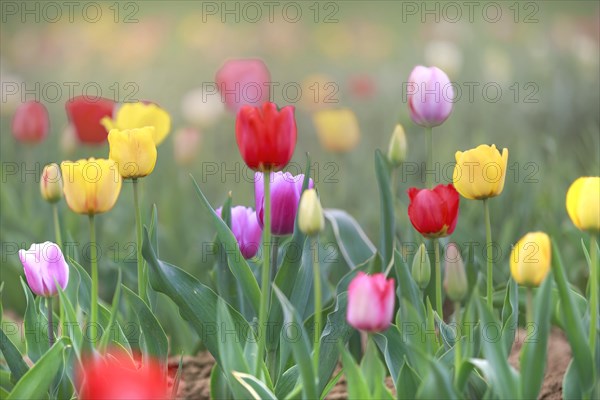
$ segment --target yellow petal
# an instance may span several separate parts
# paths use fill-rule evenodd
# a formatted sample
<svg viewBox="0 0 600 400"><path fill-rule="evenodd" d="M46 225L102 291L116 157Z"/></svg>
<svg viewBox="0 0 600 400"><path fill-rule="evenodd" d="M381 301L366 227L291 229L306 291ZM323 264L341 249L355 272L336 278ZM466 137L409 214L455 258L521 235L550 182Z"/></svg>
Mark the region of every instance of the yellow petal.
<svg viewBox="0 0 600 400"><path fill-rule="evenodd" d="M61 164L61 171L63 178L63 190L67 204L71 210L77 213L84 214L88 213L86 206L86 184L83 178L83 167L85 160L80 160L76 161L63 161Z"/></svg>
<svg viewBox="0 0 600 400"><path fill-rule="evenodd" d="M600 231L600 177L580 177L571 185L567 192L566 201L566 205L567 211L572 221L577 228L581 230Z"/></svg>
<svg viewBox="0 0 600 400"><path fill-rule="evenodd" d="M334 152L347 152L355 148L360 139L360 130L356 116L350 109L338 109L336 110L323 110L318 112L313 115L313 119L321 145L327 150Z"/></svg>
<svg viewBox="0 0 600 400"><path fill-rule="evenodd" d="M141 128L151 126L155 128L153 139L157 146L165 139L169 132L171 123L169 114L164 110L154 104L147 104L139 103L126 103L121 106L117 112L116 120L115 124L117 128L122 130L126 129Z"/></svg>
<svg viewBox="0 0 600 400"><path fill-rule="evenodd" d="M516 243L512 251L510 261L510 266L511 274L517 283L525 286L536 287L544 280L550 270L551 260L551 243L548 235L543 232L532 232L527 234Z"/></svg>
<svg viewBox="0 0 600 400"><path fill-rule="evenodd" d="M156 162L157 154L156 146L153 139L154 127L149 126L144 128L122 130L114 129L109 132L108 139L110 147L109 158L116 162L120 173L123 178L139 178L149 175L153 170Z"/></svg>

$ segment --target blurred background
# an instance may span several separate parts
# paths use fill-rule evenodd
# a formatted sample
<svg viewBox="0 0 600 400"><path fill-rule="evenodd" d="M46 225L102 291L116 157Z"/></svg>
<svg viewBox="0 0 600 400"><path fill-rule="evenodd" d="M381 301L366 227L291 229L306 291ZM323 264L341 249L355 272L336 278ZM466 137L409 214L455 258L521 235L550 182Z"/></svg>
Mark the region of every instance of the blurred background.
<svg viewBox="0 0 600 400"><path fill-rule="evenodd" d="M385 151L396 122L404 125L409 146L406 162L397 177L398 211L398 235L404 242L420 242L406 216L407 188L424 185L424 178L414 171L425 159L424 129L411 122L408 112L405 84L413 67L419 64L440 66L460 90L451 117L434 132L435 159L440 165L436 182L450 182L455 152L486 143L509 148L509 164L504 193L491 201L493 234L499 249L496 259L498 273L508 275L509 247L528 231L543 230L554 236L568 262L570 280L581 288L588 276L580 245L581 233L569 222L564 203L567 186L580 175L600 175L600 7L597 1L475 2L472 8L460 2L361 1L259 2L126 1L116 2L76 2L72 9L59 2L3 2L0 35L0 79L2 86L0 133L2 176L0 200L2 305L6 314L17 321L26 306L18 278L23 274L16 250L54 238L50 206L39 195L39 174L46 163L71 159L108 156L108 145L92 146L78 143L68 125L64 104L76 95L101 96L118 102L144 100L159 103L172 117L171 135L159 146L156 170L142 182L144 215L148 221L152 204L158 207L160 258L186 269L205 282L214 261L204 255L203 244L213 241L214 231L198 201L188 176L191 172L215 208L232 192L234 205L254 206L253 174L244 166L235 144L234 113L225 110L219 96L205 96L219 69L227 59L258 58L264 61L274 82L271 99L280 105L295 105L299 140L289 171L295 174L305 170L305 153L310 152L314 176L324 207L345 209L358 221L374 244L379 243L379 201L373 159L375 148ZM117 269L122 268L129 283L135 279L135 231L131 184L125 183L115 208L99 217L101 295L110 300ZM51 132L44 142L31 146L16 141L11 134L11 120L17 106L27 100L39 100L49 109ZM349 108L357 117L361 137L336 148L322 145L312 117L323 109ZM72 213L63 201L58 205L66 241L73 244L66 252L88 266L85 255L88 238L87 218ZM483 210L480 203L462 200L457 229L450 239L460 244L476 241L484 243ZM178 138L182 129L193 130L191 142ZM481 244L475 257L483 258L485 249Z"/></svg>

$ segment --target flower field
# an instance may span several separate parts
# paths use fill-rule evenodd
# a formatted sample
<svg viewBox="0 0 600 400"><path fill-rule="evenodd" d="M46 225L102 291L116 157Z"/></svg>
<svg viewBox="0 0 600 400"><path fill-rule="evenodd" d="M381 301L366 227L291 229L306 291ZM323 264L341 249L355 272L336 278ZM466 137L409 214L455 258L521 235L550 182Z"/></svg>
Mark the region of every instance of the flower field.
<svg viewBox="0 0 600 400"><path fill-rule="evenodd" d="M70 2L1 2L0 219L0 394L7 399L247 399L520 399L541 398L596 399L600 394L600 5L592 1L438 2L387 1L239 2L172 1Z"/></svg>

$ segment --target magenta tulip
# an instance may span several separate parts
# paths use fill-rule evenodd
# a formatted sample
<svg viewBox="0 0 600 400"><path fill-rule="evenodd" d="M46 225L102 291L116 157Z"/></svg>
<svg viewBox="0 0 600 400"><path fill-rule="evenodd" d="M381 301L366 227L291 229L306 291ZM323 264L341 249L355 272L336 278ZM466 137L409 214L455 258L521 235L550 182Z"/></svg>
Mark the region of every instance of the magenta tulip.
<svg viewBox="0 0 600 400"><path fill-rule="evenodd" d="M246 259L252 258L257 254L261 241L262 229L257 220L256 213L253 209L242 206L231 207L231 229L239 246L242 256ZM220 207L215 211L221 217L222 208Z"/></svg>
<svg viewBox="0 0 600 400"><path fill-rule="evenodd" d="M302 192L302 187L305 175L301 174L295 176L288 172L280 172L271 172L270 177L271 205L271 232L275 235L288 235L293 233L298 206ZM264 222L264 191L263 174L258 172L255 175L255 196L258 221L262 229ZM310 178L308 188L313 188L314 184Z"/></svg>
<svg viewBox="0 0 600 400"><path fill-rule="evenodd" d="M244 105L259 106L268 101L270 93L270 74L268 69L262 60L256 59L233 59L225 62L218 71L215 78L218 90L220 91L222 100L230 111L237 113Z"/></svg>
<svg viewBox="0 0 600 400"><path fill-rule="evenodd" d="M418 66L413 69L408 80L407 90L407 94L410 116L415 123L421 126L431 128L442 124L449 116L453 108L454 94L454 89L448 77L443 71L436 67L430 67Z"/></svg>
<svg viewBox="0 0 600 400"><path fill-rule="evenodd" d="M46 242L39 244L32 244L29 250L20 249L18 253L20 259L23 266L27 282L33 292L40 296L46 297L55 295L57 292L56 282L64 290L67 286L69 275L69 267L65 260L61 250L57 244L50 242Z"/></svg>
<svg viewBox="0 0 600 400"><path fill-rule="evenodd" d="M386 279L385 274L379 273L370 276L360 271L356 277L352 280L348 288L347 322L352 326L357 329L370 332L379 332L388 328L391 323L393 316L395 301L394 283L394 278Z"/></svg>

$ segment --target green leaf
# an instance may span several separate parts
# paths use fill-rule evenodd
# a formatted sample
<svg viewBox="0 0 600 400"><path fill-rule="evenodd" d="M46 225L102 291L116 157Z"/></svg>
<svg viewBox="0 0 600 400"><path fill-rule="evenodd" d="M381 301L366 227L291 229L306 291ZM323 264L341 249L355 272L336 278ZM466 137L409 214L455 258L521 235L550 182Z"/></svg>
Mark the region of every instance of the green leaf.
<svg viewBox="0 0 600 400"><path fill-rule="evenodd" d="M560 252L558 247L554 241L552 241L552 268L554 277L558 290L565 322L565 329L571 348L573 356L573 365L575 369L572 373L577 379L583 392L585 393L592 389L595 380L593 360L587 341L587 336L584 332L583 323L575 307L574 301L569 288Z"/></svg>
<svg viewBox="0 0 600 400"><path fill-rule="evenodd" d="M295 387L299 377L299 370L297 365L294 365L282 374L277 381L275 388L275 394L277 398L285 398Z"/></svg>
<svg viewBox="0 0 600 400"><path fill-rule="evenodd" d="M518 326L519 303L518 298L518 286L514 280L511 277L508 284L502 312L502 319L503 323L502 330L502 336L505 350L508 354L512 347Z"/></svg>
<svg viewBox="0 0 600 400"><path fill-rule="evenodd" d="M577 375L577 371L574 365L574 359L571 359L565 372L562 383L562 395L564 400L582 400L584 393L579 383L579 376Z"/></svg>
<svg viewBox="0 0 600 400"><path fill-rule="evenodd" d="M45 397L62 363L64 350L70 347L70 340L64 336L58 340L17 383L6 399L8 400L15 399L36 399Z"/></svg>
<svg viewBox="0 0 600 400"><path fill-rule="evenodd" d="M48 321L39 311L38 304L34 298L28 286L23 279L23 277L20 277L22 286L26 297L26 308L24 317L25 335L27 343L27 352L32 361L37 362L49 348L48 335L47 331L48 327Z"/></svg>
<svg viewBox="0 0 600 400"><path fill-rule="evenodd" d="M399 330L395 325L390 325L390 327L385 331L373 335L373 339L384 356L384 359L391 376L395 378L399 376L403 360L408 350Z"/></svg>
<svg viewBox="0 0 600 400"><path fill-rule="evenodd" d="M452 376L449 369L442 369L437 360L431 359L430 362L429 373L424 377L417 393L417 398L430 399L458 399L459 396L452 384Z"/></svg>
<svg viewBox="0 0 600 400"><path fill-rule="evenodd" d="M19 380L29 369L18 350L11 341L6 335L2 329L0 329L0 349L7 363L12 375L12 380L15 382Z"/></svg>
<svg viewBox="0 0 600 400"><path fill-rule="evenodd" d="M233 394L230 389L222 368L217 364L215 363L212 368L210 376L210 398L215 400L220 399L229 399L233 398Z"/></svg>
<svg viewBox="0 0 600 400"><path fill-rule="evenodd" d="M67 336L70 340L74 350L74 353L80 361L81 359L82 348L84 344L84 339L80 324L77 318L76 312L71 302L64 292L57 286L61 306L63 309L63 316L64 320L62 322L64 329L62 334Z"/></svg>
<svg viewBox="0 0 600 400"><path fill-rule="evenodd" d="M264 399L277 400L277 397L269 389L264 383L252 375L251 374L234 371L232 373L233 376L243 387L251 396L253 399L258 400Z"/></svg>
<svg viewBox="0 0 600 400"><path fill-rule="evenodd" d="M351 269L365 262L375 254L376 249L356 220L345 211L338 209L324 209L324 217L329 221L340 252L345 261Z"/></svg>
<svg viewBox="0 0 600 400"><path fill-rule="evenodd" d="M361 372L365 379L368 388L372 398L379 399L386 398L390 398L391 396L385 384L386 370L379 358L376 346L372 340L368 340L364 355L360 365Z"/></svg>
<svg viewBox="0 0 600 400"><path fill-rule="evenodd" d="M387 267L392 259L394 248L395 219L393 198L390 186L390 167L388 162L380 150L376 150L375 155L375 167L377 180L380 194L381 212L381 216L380 220L381 226L381 243L380 247L384 262Z"/></svg>
<svg viewBox="0 0 600 400"><path fill-rule="evenodd" d="M550 325L551 305L550 298L552 282L551 273L545 279L537 292L533 306L535 312L534 321L534 326L535 330L533 336L529 335L521 350L520 359L521 383L521 392L523 398L537 398L543 382L546 363L547 343L550 330Z"/></svg>
<svg viewBox="0 0 600 400"><path fill-rule="evenodd" d="M414 399L421 382L421 379L418 375L410 365L405 357L397 379L395 384L397 392L397 400L407 400Z"/></svg>
<svg viewBox="0 0 600 400"><path fill-rule="evenodd" d="M394 256L394 263L398 286L397 290L398 298L407 300L405 302L401 301L400 304L401 314L403 318L405 317L407 312L404 305L406 304L410 304L418 314L422 321L425 317L425 311L420 290L412 278L411 271L399 251L395 251Z"/></svg>
<svg viewBox="0 0 600 400"><path fill-rule="evenodd" d="M118 269L118 276L116 288L115 292L113 296L113 300L111 309L109 322L106 327L102 335L99 348L101 353L105 352L106 348L108 344L111 332L116 321L118 310L121 292L121 288L122 274L121 269Z"/></svg>
<svg viewBox="0 0 600 400"><path fill-rule="evenodd" d="M340 342L338 349L341 355L343 368L347 384L347 394L349 399L370 399L372 397L367 384L360 369L352 356L345 347Z"/></svg>
<svg viewBox="0 0 600 400"><path fill-rule="evenodd" d="M340 370L337 375L330 380L329 381L323 390L321 394L321 400L323 400L336 385L342 376L343 374L343 370Z"/></svg>

